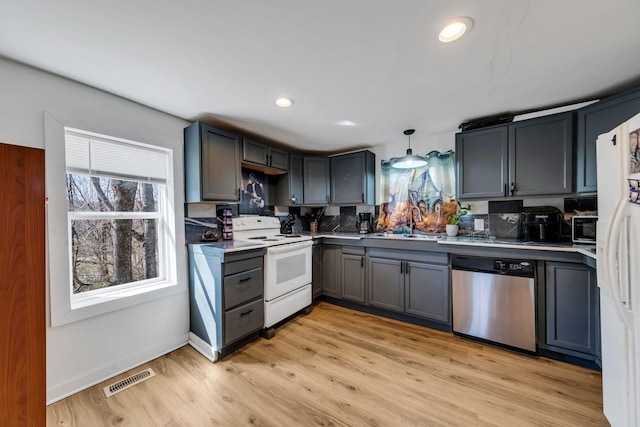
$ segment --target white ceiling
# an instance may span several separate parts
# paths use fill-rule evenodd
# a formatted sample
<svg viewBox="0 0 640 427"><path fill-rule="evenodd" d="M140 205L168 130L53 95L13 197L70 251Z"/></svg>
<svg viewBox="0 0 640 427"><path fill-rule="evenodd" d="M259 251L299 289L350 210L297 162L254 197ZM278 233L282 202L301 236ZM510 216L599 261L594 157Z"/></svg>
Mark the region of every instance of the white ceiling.
<svg viewBox="0 0 640 427"><path fill-rule="evenodd" d="M327 0L132 0L122 1L64 0L0 0L0 55L56 73L186 119L221 123L307 151L333 152L393 143L405 148L404 128L416 128L415 137L451 132L468 119L505 112L518 112L581 101L640 82L640 0ZM457 42L442 45L437 39L438 30L447 20L460 16L470 16L475 24L470 34ZM290 95L295 101L293 108L281 109L272 104L278 95ZM335 124L343 119L356 123L350 127Z"/></svg>

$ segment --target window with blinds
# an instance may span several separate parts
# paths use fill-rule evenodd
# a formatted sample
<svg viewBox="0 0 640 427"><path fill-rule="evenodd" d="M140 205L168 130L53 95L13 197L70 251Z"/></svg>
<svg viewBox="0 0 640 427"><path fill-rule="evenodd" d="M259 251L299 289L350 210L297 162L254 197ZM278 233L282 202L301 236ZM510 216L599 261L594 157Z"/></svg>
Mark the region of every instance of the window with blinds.
<svg viewBox="0 0 640 427"><path fill-rule="evenodd" d="M166 280L166 245L170 244L169 237L165 231L169 209L167 205L167 190L173 187L171 180L171 150L69 128L65 128L65 150L67 211L73 296L79 301L86 296L94 296L99 293L109 292L113 288L133 287Z"/></svg>

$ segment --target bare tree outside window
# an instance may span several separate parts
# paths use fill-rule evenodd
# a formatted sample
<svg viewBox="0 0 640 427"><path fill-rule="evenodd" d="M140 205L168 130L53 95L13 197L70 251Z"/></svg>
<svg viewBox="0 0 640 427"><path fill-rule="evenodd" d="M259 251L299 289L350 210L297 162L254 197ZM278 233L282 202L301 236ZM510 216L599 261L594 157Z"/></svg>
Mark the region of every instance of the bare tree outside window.
<svg viewBox="0 0 640 427"><path fill-rule="evenodd" d="M72 253L73 294L159 277L158 276L158 228L159 184L155 184L67 173L67 206L70 218Z"/></svg>

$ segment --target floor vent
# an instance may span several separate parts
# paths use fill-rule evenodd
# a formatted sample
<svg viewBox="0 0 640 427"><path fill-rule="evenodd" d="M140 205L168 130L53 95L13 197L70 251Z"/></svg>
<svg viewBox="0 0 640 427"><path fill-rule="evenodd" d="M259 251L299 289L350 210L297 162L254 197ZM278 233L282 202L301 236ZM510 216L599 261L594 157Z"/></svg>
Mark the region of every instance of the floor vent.
<svg viewBox="0 0 640 427"><path fill-rule="evenodd" d="M112 396L117 393L135 385L156 375L150 367L144 370L103 388L103 392L107 398Z"/></svg>

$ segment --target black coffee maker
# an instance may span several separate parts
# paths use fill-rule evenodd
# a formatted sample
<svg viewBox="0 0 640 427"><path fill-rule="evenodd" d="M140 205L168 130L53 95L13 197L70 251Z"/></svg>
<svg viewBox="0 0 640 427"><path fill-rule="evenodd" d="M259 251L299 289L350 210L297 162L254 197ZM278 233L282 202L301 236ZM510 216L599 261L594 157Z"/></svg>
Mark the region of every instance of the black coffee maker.
<svg viewBox="0 0 640 427"><path fill-rule="evenodd" d="M369 233L373 231L373 226L370 213L359 213L359 221L356 222L356 226L358 233L363 234Z"/></svg>

